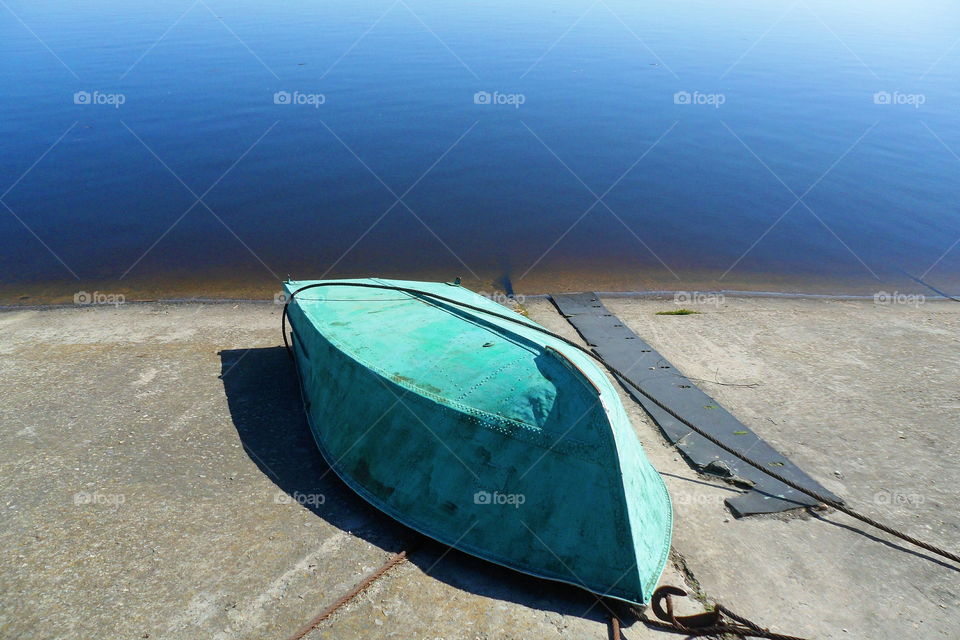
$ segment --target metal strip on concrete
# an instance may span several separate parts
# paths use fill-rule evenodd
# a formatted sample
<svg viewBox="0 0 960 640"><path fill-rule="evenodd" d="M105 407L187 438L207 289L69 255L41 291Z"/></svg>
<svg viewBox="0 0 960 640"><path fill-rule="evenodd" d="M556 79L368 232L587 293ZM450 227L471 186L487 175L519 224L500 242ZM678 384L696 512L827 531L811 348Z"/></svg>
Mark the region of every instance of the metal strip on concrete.
<svg viewBox="0 0 960 640"><path fill-rule="evenodd" d="M743 424L678 371L658 352L625 325L606 308L595 293L551 295L554 304L595 352L614 367L624 372L631 380L674 411L730 447L743 451L790 480L833 499L837 498ZM725 501L735 516L777 512L817 504L815 500L790 488L716 446L691 430L623 381L618 381L657 424L666 436L698 470L732 478L748 484L751 489Z"/></svg>

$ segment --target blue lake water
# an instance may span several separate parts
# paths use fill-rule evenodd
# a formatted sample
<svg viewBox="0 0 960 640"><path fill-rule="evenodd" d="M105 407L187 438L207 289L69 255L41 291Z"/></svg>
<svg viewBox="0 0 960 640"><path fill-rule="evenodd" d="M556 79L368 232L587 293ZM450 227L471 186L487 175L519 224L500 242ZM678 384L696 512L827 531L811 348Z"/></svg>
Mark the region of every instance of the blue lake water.
<svg viewBox="0 0 960 640"><path fill-rule="evenodd" d="M747 288L870 292L915 284L908 275L955 292L960 286L960 10L952 2L627 2L611 0L537 3L392 0L349 3L180 1L79 3L7 0L0 10L0 273L5 297L86 289L142 289L167 294L276 289L277 278L368 275L449 278L458 275L479 287L502 286L517 290Z"/></svg>

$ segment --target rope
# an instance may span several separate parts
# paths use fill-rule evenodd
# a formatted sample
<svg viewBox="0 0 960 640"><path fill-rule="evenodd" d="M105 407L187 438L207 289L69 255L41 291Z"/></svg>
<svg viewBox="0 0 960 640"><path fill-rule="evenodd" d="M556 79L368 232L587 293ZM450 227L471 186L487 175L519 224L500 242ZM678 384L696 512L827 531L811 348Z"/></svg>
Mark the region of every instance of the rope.
<svg viewBox="0 0 960 640"><path fill-rule="evenodd" d="M682 633L690 637L733 634L739 637L749 637L768 638L772 640L805 640L794 636L772 632L733 612L717 602L712 610L695 615L677 616L674 611L673 596L687 597L686 591L674 586L664 585L656 589L652 597L651 607L659 621L650 619L643 613L638 613L638 618L647 625L661 630ZM734 621L725 621L724 616ZM662 606L666 603L666 609Z"/></svg>
<svg viewBox="0 0 960 640"><path fill-rule="evenodd" d="M286 324L289 304L299 292L309 289L330 286L344 286L399 291L414 296L423 296L521 325L549 336L579 350L603 365L620 380L633 388L677 420L705 439L732 455L758 469L787 486L858 520L918 547L951 560L960 564L960 555L920 540L860 513L842 503L802 486L779 474L724 443L695 425L631 380L623 373L605 361L601 356L569 339L518 317L513 317L430 292L416 289L383 284L343 282L320 282L303 286L291 293L284 306L281 323L285 348L292 359L292 351L287 339Z"/></svg>
<svg viewBox="0 0 960 640"><path fill-rule="evenodd" d="M773 632L754 623L748 619L731 611L719 603L715 603L713 611L689 616L674 616L671 598L666 595L667 611L655 604L653 610L660 620L652 619L635 607L626 608L632 616L652 629L694 637L734 635L743 638L753 637L774 640L806 640L805 638ZM617 611L622 603L614 603L613 607L605 605L609 615L610 640L622 640L620 615ZM687 595L682 589L670 586L661 586L654 595L654 601L661 597L663 592L675 595ZM734 623L724 620L723 616L730 618Z"/></svg>
<svg viewBox="0 0 960 640"><path fill-rule="evenodd" d="M754 626L741 625L727 623L708 627L690 628L680 625L654 620L646 616L641 616L640 621L652 628L673 633L684 634L688 637L721 636L725 634L732 634L744 637L764 638L770 640L806 640L802 637L780 634Z"/></svg>

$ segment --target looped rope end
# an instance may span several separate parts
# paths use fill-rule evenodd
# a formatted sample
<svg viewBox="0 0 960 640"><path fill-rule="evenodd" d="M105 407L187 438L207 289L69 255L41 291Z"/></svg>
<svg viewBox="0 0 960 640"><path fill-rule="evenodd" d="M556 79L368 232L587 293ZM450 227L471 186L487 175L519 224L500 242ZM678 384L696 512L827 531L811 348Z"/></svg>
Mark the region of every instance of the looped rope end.
<svg viewBox="0 0 960 640"><path fill-rule="evenodd" d="M653 594L651 606L659 620L654 620L642 614L638 618L647 626L666 631L685 634L690 637L697 637L730 634L744 638L753 637L774 640L805 640L796 636L785 635L772 632L735 613L718 603L712 611L686 616L677 616L674 611L673 597L684 597L688 595L686 591L675 586L665 585L658 588Z"/></svg>

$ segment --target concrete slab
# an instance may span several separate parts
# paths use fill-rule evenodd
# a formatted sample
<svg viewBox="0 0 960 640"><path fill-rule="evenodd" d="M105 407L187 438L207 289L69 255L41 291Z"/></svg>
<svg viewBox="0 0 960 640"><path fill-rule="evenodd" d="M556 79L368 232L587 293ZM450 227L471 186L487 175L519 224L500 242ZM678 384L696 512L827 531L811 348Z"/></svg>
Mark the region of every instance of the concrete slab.
<svg viewBox="0 0 960 640"><path fill-rule="evenodd" d="M366 505L328 473L305 428L290 367L279 347L279 308L268 304L131 305L0 312L0 509L1 637L22 638L252 638L288 636L406 543L411 533ZM709 385L709 393L830 489L914 534L953 548L960 547L957 452L960 304L929 302L919 308L814 300L732 299L697 316L654 316L668 301L607 299L608 307L691 377L722 382L760 382L755 388ZM957 572L909 551L835 513L816 518L730 518L721 501L733 488L691 472L631 401L625 399L641 439L671 488L677 513L674 550L685 560L689 575L671 567L662 582L677 584L695 578L708 595L779 630L822 638L954 637L959 626ZM538 581L430 543L311 634L310 638L605 638L606 624L592 597L574 588ZM546 301L529 302L530 316L573 338L573 330ZM624 632L626 639L664 637L634 624Z"/></svg>

